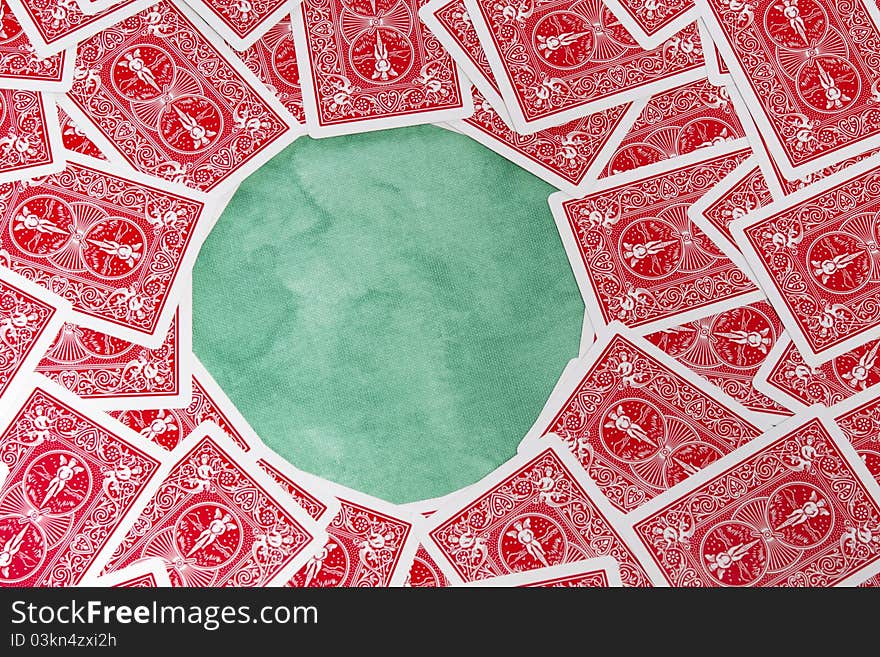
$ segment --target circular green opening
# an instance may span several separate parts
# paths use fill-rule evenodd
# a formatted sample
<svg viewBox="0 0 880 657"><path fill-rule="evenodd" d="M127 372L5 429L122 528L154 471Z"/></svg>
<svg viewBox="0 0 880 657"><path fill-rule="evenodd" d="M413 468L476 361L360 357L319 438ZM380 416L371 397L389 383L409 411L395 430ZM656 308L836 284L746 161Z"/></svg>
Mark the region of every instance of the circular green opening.
<svg viewBox="0 0 880 657"><path fill-rule="evenodd" d="M437 496L470 484L509 458L538 414L566 362L576 354L584 309L546 202L553 188L469 139L431 125L322 140L300 139L244 182L205 243L194 269L194 351L265 443L300 468L396 503Z"/></svg>

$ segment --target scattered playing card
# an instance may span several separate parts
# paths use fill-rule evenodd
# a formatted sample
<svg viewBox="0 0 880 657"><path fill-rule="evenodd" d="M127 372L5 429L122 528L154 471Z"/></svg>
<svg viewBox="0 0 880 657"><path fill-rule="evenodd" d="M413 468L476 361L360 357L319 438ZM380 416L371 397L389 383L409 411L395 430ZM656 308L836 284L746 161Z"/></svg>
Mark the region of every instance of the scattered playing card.
<svg viewBox="0 0 880 657"><path fill-rule="evenodd" d="M816 410L795 417L706 469L703 473L650 502L627 518L670 586L828 586L857 583L864 577L863 571L880 560L877 538L880 527L880 489L851 445L832 422Z"/></svg>
<svg viewBox="0 0 880 657"><path fill-rule="evenodd" d="M191 295L189 289L180 298L180 304L160 347L151 349L72 323L64 324L36 368L38 372L83 398L94 400L95 405L103 410L155 408L158 404L184 408L192 399L191 337L192 311Z"/></svg>
<svg viewBox="0 0 880 657"><path fill-rule="evenodd" d="M596 179L638 116L645 102L639 101L606 109L554 128L544 129L528 135L521 135L509 128L503 119L478 91L474 91L475 112L471 117L452 123L453 127L558 188L576 195Z"/></svg>
<svg viewBox="0 0 880 657"><path fill-rule="evenodd" d="M765 299L731 308L725 311L698 319L686 324L646 335L645 338L692 371L715 385L750 411L763 414L774 424L791 415L791 411L757 389L754 380L761 365L767 361L774 346L784 334L781 322L770 304Z"/></svg>
<svg viewBox="0 0 880 657"><path fill-rule="evenodd" d="M880 360L877 355L880 350L880 340L872 340L857 348L814 367L807 364L797 348L788 336L784 335L777 342L755 376L755 386L777 402L795 411L802 411L815 404L832 406L880 383Z"/></svg>
<svg viewBox="0 0 880 657"><path fill-rule="evenodd" d="M596 111L648 96L658 91L703 77L706 72L696 24L691 24L653 50L643 50L601 0L557 0L535 5L509 0L465 0L465 6L482 44L508 111L517 130L523 134L559 125Z"/></svg>
<svg viewBox="0 0 880 657"><path fill-rule="evenodd" d="M833 3L810 0L787 1L761 0L745 3L722 0L697 0L697 6L740 92L746 101L775 161L786 178L794 179L880 146L880 115L875 106L878 81L876 66L871 64L878 56L880 13L875 2L859 0L847 3Z"/></svg>
<svg viewBox="0 0 880 657"><path fill-rule="evenodd" d="M8 422L0 422L0 460L9 467L9 474L0 490L0 545L3 549L0 565L0 585L61 587L76 585L105 562L100 552L135 519L129 513L139 502L147 488L158 476L164 453L104 414L91 410L88 404L42 377L33 376L29 387L19 399L4 399Z"/></svg>
<svg viewBox="0 0 880 657"><path fill-rule="evenodd" d="M184 4L164 0L79 44L76 67L84 73L77 77L62 106L103 152L120 154L133 169L199 190L229 193L236 185L302 133L297 122L248 69Z"/></svg>
<svg viewBox="0 0 880 657"><path fill-rule="evenodd" d="M852 398L832 408L829 413L834 417L834 421L856 450L873 478L880 484L880 395L876 389Z"/></svg>
<svg viewBox="0 0 880 657"><path fill-rule="evenodd" d="M472 113L473 107L468 84L438 40L419 20L417 12L424 0L303 0L298 7L293 25L302 90L309 135L320 137L464 118ZM328 39L326 35L329 29L336 38Z"/></svg>
<svg viewBox="0 0 880 657"><path fill-rule="evenodd" d="M621 579L625 586L650 586L651 582L643 568L648 556L627 528L622 514L613 508L563 444L553 436L541 441L534 441L513 458L479 482L456 496L427 520L423 545L451 583L458 584L601 556L611 556L619 562Z"/></svg>
<svg viewBox="0 0 880 657"><path fill-rule="evenodd" d="M124 588L145 588L170 587L171 583L165 566L161 559L155 558L149 558L110 574L105 575L83 583L84 586Z"/></svg>
<svg viewBox="0 0 880 657"><path fill-rule="evenodd" d="M699 19L697 22L700 39L704 50L707 73L708 79L715 84L723 86L732 85L733 81L728 68L716 46L703 20Z"/></svg>
<svg viewBox="0 0 880 657"><path fill-rule="evenodd" d="M692 0L602 0L642 48L648 49L657 48L693 22L698 15Z"/></svg>
<svg viewBox="0 0 880 657"><path fill-rule="evenodd" d="M535 423L521 443L520 449L548 440L551 434L562 441L613 506L623 513L631 512L666 490L697 474L712 462L744 445L761 434L773 422L751 412L719 389L709 390L704 380L644 339L635 335L617 322L598 334L596 343L564 376L550 397ZM728 353L736 353L732 344Z"/></svg>
<svg viewBox="0 0 880 657"><path fill-rule="evenodd" d="M807 364L815 367L880 336L880 253L877 248L878 230L878 202L874 187L880 179L880 170L873 159L868 159L794 193L785 199L753 212L729 225L736 242Z"/></svg>
<svg viewBox="0 0 880 657"><path fill-rule="evenodd" d="M238 51L246 50L252 45L283 17L289 17L295 3L291 0L186 0L188 4L230 45Z"/></svg>
<svg viewBox="0 0 880 657"><path fill-rule="evenodd" d="M55 103L52 95L34 91L10 89L0 89L0 183L28 179L60 171L65 167L64 150L62 144Z"/></svg>
<svg viewBox="0 0 880 657"><path fill-rule="evenodd" d="M50 57L42 58L37 56L29 39L24 33L18 20L10 8L6 0L0 0L0 86L20 90L29 90L51 92L65 92L71 87L75 54L75 48L60 52Z"/></svg>
<svg viewBox="0 0 880 657"><path fill-rule="evenodd" d="M731 141L709 149L702 149L668 162L662 162L601 180L583 198L573 199L562 193L551 195L549 202L593 326L597 329L617 320L643 333L672 327L727 308L759 299L761 294L743 269L725 255L688 219L688 206L736 167L749 154L739 141Z"/></svg>
<svg viewBox="0 0 880 657"><path fill-rule="evenodd" d="M20 374L26 375L33 370L50 344L70 310L70 303L61 298L48 293L25 278L17 275L4 267L0 267L0 398L1 400Z"/></svg>
<svg viewBox="0 0 880 657"><path fill-rule="evenodd" d="M290 503L289 495L247 457L218 426L206 421L175 448L139 503L129 514L135 522L101 550L96 562L107 564L106 572L114 572L149 556L163 559L173 586L266 586L281 585L304 564L326 538L325 532L297 505Z"/></svg>
<svg viewBox="0 0 880 657"><path fill-rule="evenodd" d="M472 587L511 587L534 588L618 587L622 586L618 563L613 557L604 556L547 567L471 582L463 586Z"/></svg>
<svg viewBox="0 0 880 657"><path fill-rule="evenodd" d="M71 322L152 348L161 347L198 250L217 217L215 209L203 194L71 153L65 170L33 181L10 183L3 191L4 207L0 212L0 263L74 303Z"/></svg>
<svg viewBox="0 0 880 657"><path fill-rule="evenodd" d="M609 160L602 177L613 175L693 152L698 149L714 146L726 141L745 138L745 134L728 96L726 88L717 86L704 79L677 86L653 95Z"/></svg>

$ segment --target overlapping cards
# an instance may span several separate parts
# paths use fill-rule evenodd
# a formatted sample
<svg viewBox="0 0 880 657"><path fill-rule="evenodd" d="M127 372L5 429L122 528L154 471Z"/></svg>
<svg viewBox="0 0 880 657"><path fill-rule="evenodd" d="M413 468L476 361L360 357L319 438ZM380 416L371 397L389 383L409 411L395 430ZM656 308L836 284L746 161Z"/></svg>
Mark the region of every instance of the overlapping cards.
<svg viewBox="0 0 880 657"><path fill-rule="evenodd" d="M878 585L880 578L880 12L873 0L650 1L646 0L185 0L0 0L0 586L756 586ZM240 182L302 134L322 137L432 123L473 139L554 186L544 221L555 221L586 307L580 354L567 364L530 432L509 438L517 453L482 480L442 498L398 506L305 473L266 447L192 353L190 271L205 238Z"/></svg>

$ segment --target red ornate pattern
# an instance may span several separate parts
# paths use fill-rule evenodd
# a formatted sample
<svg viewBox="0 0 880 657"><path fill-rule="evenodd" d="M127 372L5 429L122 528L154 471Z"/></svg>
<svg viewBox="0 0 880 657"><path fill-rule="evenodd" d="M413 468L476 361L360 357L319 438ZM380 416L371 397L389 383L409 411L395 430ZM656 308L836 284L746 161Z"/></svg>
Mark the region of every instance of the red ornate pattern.
<svg viewBox="0 0 880 657"><path fill-rule="evenodd" d="M94 399L153 396L158 402L164 396L175 396L181 393L180 368L181 358L188 358L189 354L182 354L179 349L180 338L179 313L174 318L162 345L156 349L149 349L109 335L70 323L65 324L37 367L37 371L81 397Z"/></svg>
<svg viewBox="0 0 880 657"><path fill-rule="evenodd" d="M738 165L749 153L745 150L672 169L562 203L562 208L582 259L582 267L597 300L605 323L619 320L633 328L663 319L674 325L676 315L705 307L715 302L739 297L756 289L747 276L720 251L687 216L687 207Z"/></svg>
<svg viewBox="0 0 880 657"><path fill-rule="evenodd" d="M55 116L47 117L43 94L33 91L6 89L0 89L0 173L20 172L22 178L28 178L28 169L50 165L54 162L57 156L50 142L48 122L50 118L54 121Z"/></svg>
<svg viewBox="0 0 880 657"><path fill-rule="evenodd" d="M538 454L490 490L481 494L456 515L430 531L429 536L461 578L467 582L606 555L618 559L623 584L627 586L647 586L651 583L634 555L599 508L552 448L548 448Z"/></svg>
<svg viewBox="0 0 880 657"><path fill-rule="evenodd" d="M103 160L107 159L97 146L90 140L67 114L63 109L58 108L59 120L63 145L66 150Z"/></svg>
<svg viewBox="0 0 880 657"><path fill-rule="evenodd" d="M42 58L37 57L29 40L22 30L18 20L5 0L0 0L0 78L10 81L34 81L44 83L55 83L59 84L63 81L65 65L68 53L60 52L50 57Z"/></svg>
<svg viewBox="0 0 880 657"><path fill-rule="evenodd" d="M158 582L153 574L149 573L135 576L128 580L118 583L113 586L115 588L155 588L159 586Z"/></svg>
<svg viewBox="0 0 880 657"><path fill-rule="evenodd" d="M745 228L745 237L760 258L758 265L765 271L808 345L818 355L877 326L880 321L880 265L877 246L880 179L880 169L875 168L786 207L768 217Z"/></svg>
<svg viewBox="0 0 880 657"><path fill-rule="evenodd" d="M70 300L75 311L151 336L165 308L170 287L176 277L180 263L190 248L193 235L203 217L204 203L108 173L93 167L70 162L63 171L26 183L9 183L0 187L0 264Z"/></svg>
<svg viewBox="0 0 880 657"><path fill-rule="evenodd" d="M258 458L257 463L269 476L286 490L296 502L313 519L317 521L328 509L327 505L320 500L298 483L293 480L274 467L266 459Z"/></svg>
<svg viewBox="0 0 880 657"><path fill-rule="evenodd" d="M577 574L561 576L537 581L523 585L524 588L556 588L609 587L609 582L606 574L604 570L590 571Z"/></svg>
<svg viewBox="0 0 880 657"><path fill-rule="evenodd" d="M246 40L258 30L263 22L287 4L286 0L198 0L197 6L201 5L206 11L213 13L216 18L240 39Z"/></svg>
<svg viewBox="0 0 880 657"><path fill-rule="evenodd" d="M417 550L406 581L404 586L420 588L436 588L447 587L450 585L445 575L421 543Z"/></svg>
<svg viewBox="0 0 880 657"><path fill-rule="evenodd" d="M694 8L693 0L616 0L616 2L648 36L653 35Z"/></svg>
<svg viewBox="0 0 880 657"><path fill-rule="evenodd" d="M634 529L672 586L830 586L839 582L880 558L880 509L821 422L812 418L708 481L687 492L634 525Z"/></svg>
<svg viewBox="0 0 880 657"><path fill-rule="evenodd" d="M647 339L681 363L718 387L750 410L781 416L788 416L792 413L756 389L753 384L753 378L783 331L781 322L770 304L764 301L754 303L734 308L681 325L646 335Z"/></svg>
<svg viewBox="0 0 880 657"><path fill-rule="evenodd" d="M207 39L171 1L165 0L79 43L76 68L89 73L78 77L67 97L86 115L134 169L205 191L215 189L277 140L290 133L290 127Z"/></svg>
<svg viewBox="0 0 880 657"><path fill-rule="evenodd" d="M467 10L462 0L451 0L449 2L435 11L434 16L447 32L467 55L482 74L496 94L501 95L487 58Z"/></svg>
<svg viewBox="0 0 880 657"><path fill-rule="evenodd" d="M526 121L535 121L657 81L702 67L705 63L695 23L656 49L647 52L640 48L616 18L600 0L555 0L523 4L515 0L478 0L481 16L492 36L492 45L498 54L515 93L517 103Z"/></svg>
<svg viewBox="0 0 880 657"><path fill-rule="evenodd" d="M413 527L409 521L393 517L362 505L340 498L341 509L327 528L328 539L324 546L287 584L292 587L381 587L388 586L395 571L400 565L401 554Z"/></svg>
<svg viewBox="0 0 880 657"><path fill-rule="evenodd" d="M626 171L688 153L729 140L743 138L745 134L724 87L719 87L703 79L653 95L628 133L607 164L602 177Z"/></svg>
<svg viewBox="0 0 880 657"><path fill-rule="evenodd" d="M755 166L727 189L702 212L703 217L713 225L732 245L737 246L729 229L730 222L743 218L749 213L759 209L771 203L773 199L764 177L759 167Z"/></svg>
<svg viewBox="0 0 880 657"><path fill-rule="evenodd" d="M28 293L9 282L0 279L0 399L8 388L15 376L20 372L25 359L31 355L35 345L43 335L49 323L58 311L52 306Z"/></svg>
<svg viewBox="0 0 880 657"><path fill-rule="evenodd" d="M864 403L852 410L836 417L835 421L856 450L873 477L880 483L880 397L876 397Z"/></svg>
<svg viewBox="0 0 880 657"><path fill-rule="evenodd" d="M458 74L452 59L429 30L419 20L417 11L427 0L303 0L300 7L307 43L306 57L310 67L317 108L317 121L319 126L330 126L371 119L388 118L462 107L463 101Z"/></svg>
<svg viewBox="0 0 880 657"><path fill-rule="evenodd" d="M176 462L108 563L106 572L113 572L148 557L158 557L164 561L173 586L264 586L271 582L302 552L312 546L315 537L285 508L285 501L277 499L239 464L240 458L229 453L209 434L196 442L191 449Z"/></svg>
<svg viewBox="0 0 880 657"><path fill-rule="evenodd" d="M66 38L91 36L96 31L95 26L107 18L120 20L126 13L127 6L132 4L132 0L123 0L104 10L91 14L84 14L76 0L19 0L24 12L33 24L40 39L53 50L58 50L57 44Z"/></svg>
<svg viewBox="0 0 880 657"><path fill-rule="evenodd" d="M136 446L37 387L30 395L0 438L0 457L10 472L0 492L0 585L61 587L76 585L143 489L156 473L159 462Z"/></svg>

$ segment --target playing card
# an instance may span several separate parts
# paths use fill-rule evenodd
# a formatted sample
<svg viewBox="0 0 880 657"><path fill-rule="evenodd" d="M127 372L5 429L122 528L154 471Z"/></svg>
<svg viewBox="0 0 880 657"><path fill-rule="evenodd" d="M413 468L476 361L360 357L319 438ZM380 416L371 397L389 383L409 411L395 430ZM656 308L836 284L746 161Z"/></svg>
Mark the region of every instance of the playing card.
<svg viewBox="0 0 880 657"><path fill-rule="evenodd" d="M102 160L107 160L107 157L98 148L73 121L62 108L58 107L58 112L62 143L65 149L72 152Z"/></svg>
<svg viewBox="0 0 880 657"><path fill-rule="evenodd" d="M533 426L523 439L520 449L527 449L533 443L546 441L551 434L562 441L613 506L623 513L631 512L666 490L696 474L712 462L742 446L762 433L773 422L751 412L719 389L711 389L701 377L683 366L649 342L616 323L599 333L596 342L559 383ZM734 345L728 345L729 353L736 353Z"/></svg>
<svg viewBox="0 0 880 657"><path fill-rule="evenodd" d="M151 348L161 347L198 250L218 215L204 194L69 152L67 167L61 172L35 180L12 183L0 189L0 247L0 263L73 302L72 322Z"/></svg>
<svg viewBox="0 0 880 657"><path fill-rule="evenodd" d="M602 0L605 4L642 48L649 49L660 47L668 39L673 37L681 30L693 23L697 16L697 12L692 0Z"/></svg>
<svg viewBox="0 0 880 657"><path fill-rule="evenodd" d="M489 588L511 587L534 588L617 587L622 586L618 563L613 557L604 556L547 567L471 582L463 586Z"/></svg>
<svg viewBox="0 0 880 657"><path fill-rule="evenodd" d="M726 141L745 138L745 134L727 94L727 88L716 86L704 78L657 93L652 96L608 161L601 177L613 175L696 151L701 148L715 146Z"/></svg>
<svg viewBox="0 0 880 657"><path fill-rule="evenodd" d="M324 531L300 508L291 502L286 492L248 458L221 429L207 421L201 425L169 454L158 478L148 487L142 502L129 513L135 521L128 531L117 533L115 540L102 550L97 562L106 564L107 573L119 570L147 557L156 557L163 560L173 586L269 586L283 584L311 555L326 538Z"/></svg>
<svg viewBox="0 0 880 657"><path fill-rule="evenodd" d="M70 304L61 298L46 292L26 279L4 267L0 267L0 400L20 374L26 374L32 371L51 342L70 310Z"/></svg>
<svg viewBox="0 0 880 657"><path fill-rule="evenodd" d="M514 128L509 116L493 73L463 0L431 0L422 6L418 16L452 57L468 79L495 111L508 128ZM479 102L475 102L475 109L479 111Z"/></svg>
<svg viewBox="0 0 880 657"><path fill-rule="evenodd" d="M188 4L230 45L237 50L241 51L250 47L283 17L288 17L295 4L292 0L186 0Z"/></svg>
<svg viewBox="0 0 880 657"><path fill-rule="evenodd" d="M648 96L661 90L703 77L705 73L703 56L695 23L690 25L653 50L643 50L601 0L555 0L536 5L515 0L465 0L465 5L482 44L508 111L518 132L525 134L564 123L596 111Z"/></svg>
<svg viewBox="0 0 880 657"><path fill-rule="evenodd" d="M188 288L181 298L177 311L160 347L151 349L72 323L65 323L57 333L54 341L45 352L35 370L83 398L94 400L95 406L104 410L155 408L158 404L185 408L192 398L191 348L192 302Z"/></svg>
<svg viewBox="0 0 880 657"><path fill-rule="evenodd" d="M880 340L874 340L823 363L816 367L808 365L795 345L785 334L777 342L755 376L755 385L769 397L792 410L801 411L815 404L832 406L880 383L880 363L878 359Z"/></svg>
<svg viewBox="0 0 880 657"><path fill-rule="evenodd" d="M149 558L113 573L98 577L91 581L82 583L86 586L122 588L147 588L170 587L171 585L164 563L158 558Z"/></svg>
<svg viewBox="0 0 880 657"><path fill-rule="evenodd" d="M72 394L42 377L33 376L28 387L16 400L4 399L7 420L0 436L0 458L11 470L0 491L0 586L76 586L103 563L100 553L118 532L125 529L130 519L129 515L148 486L158 475L163 456L160 450L101 413L96 412Z"/></svg>
<svg viewBox="0 0 880 657"><path fill-rule="evenodd" d="M91 15L85 14L75 0L6 0L29 40L37 56L46 58L73 47L104 29L140 11L149 5L154 0L126 0L110 2L107 9ZM82 74L87 75L89 70L83 70Z"/></svg>
<svg viewBox="0 0 880 657"><path fill-rule="evenodd" d="M688 206L736 167L750 152L738 141L731 141L707 150L699 150L669 162L661 162L601 180L590 188L584 197L573 199L561 193L551 195L549 202L593 327L597 329L617 320L644 333L674 326L760 298L757 288L740 266L721 252L687 217Z"/></svg>
<svg viewBox="0 0 880 657"><path fill-rule="evenodd" d="M103 152L120 154L133 169L200 190L226 193L302 133L293 117L232 52L184 4L164 0L126 20L108 27L78 46L77 69L86 72L76 79L62 106Z"/></svg>
<svg viewBox="0 0 880 657"><path fill-rule="evenodd" d="M237 55L243 62L276 97L299 124L305 125L305 114L303 106L302 93L292 32L291 15L286 15L251 46Z"/></svg>
<svg viewBox="0 0 880 657"><path fill-rule="evenodd" d="M65 167L65 161L55 104L52 95L34 91L10 89L0 89L0 184L12 181L29 179L59 171Z"/></svg>
<svg viewBox="0 0 880 657"><path fill-rule="evenodd" d="M786 178L794 179L880 146L880 114L874 105L878 78L874 62L880 54L880 13L875 2L860 0L844 3L824 3L817 0L732 2L728 0L697 0L697 5L730 72L774 158Z"/></svg>
<svg viewBox="0 0 880 657"><path fill-rule="evenodd" d="M659 497L627 518L670 586L829 586L861 581L863 571L880 560L880 489L853 448L832 422L815 410L790 419L736 452L710 466L703 473Z"/></svg>
<svg viewBox="0 0 880 657"><path fill-rule="evenodd" d="M689 369L715 385L750 411L763 414L773 424L793 414L790 410L758 390L753 383L760 366L766 362L774 346L784 333L781 322L773 309L765 299L729 309L721 313L710 315L679 326L646 335L646 339Z"/></svg>
<svg viewBox="0 0 880 657"><path fill-rule="evenodd" d="M60 52L50 57L42 58L37 56L28 38L24 33L18 20L10 8L6 0L0 0L0 86L20 90L30 90L52 92L63 92L68 90L72 83L75 48Z"/></svg>
<svg viewBox="0 0 880 657"><path fill-rule="evenodd" d="M509 128L501 117L478 91L473 90L475 113L469 118L454 122L453 127L554 186L575 195L597 178L620 142L629 131L644 105L644 101L637 101L603 110L554 128L544 129L528 135L521 135Z"/></svg>
<svg viewBox="0 0 880 657"><path fill-rule="evenodd" d="M409 573L418 545L418 539L414 530L416 518L402 508L353 490L305 474L304 482L309 489L323 489L340 501L340 509L327 527L327 539L324 545L288 582L288 586L325 588L342 587L394 587L403 585Z"/></svg>
<svg viewBox="0 0 880 657"><path fill-rule="evenodd" d="M880 483L880 395L877 390L873 390L851 398L831 408L830 413L839 428L852 445L864 463L874 480Z"/></svg>
<svg viewBox="0 0 880 657"><path fill-rule="evenodd" d="M542 441L534 441L512 459L452 500L428 519L424 534L424 546L452 584L458 584L601 556L612 556L619 562L622 582L627 586L650 586L651 582L643 567L647 555L625 525L622 514L614 509L561 442L554 436Z"/></svg>
<svg viewBox="0 0 880 657"><path fill-rule="evenodd" d="M880 336L880 260L876 244L878 232L877 218L878 202L874 187L880 180L876 161L868 159L796 192L785 199L762 208L730 224L731 232L806 363L815 367Z"/></svg>
<svg viewBox="0 0 880 657"><path fill-rule="evenodd" d="M703 20L699 19L697 22L700 39L703 46L708 79L713 83L721 86L732 85L733 82L726 64L722 58Z"/></svg>
<svg viewBox="0 0 880 657"><path fill-rule="evenodd" d="M473 110L468 84L438 40L419 20L417 13L424 0L303 0L299 5L293 25L302 90L309 135L320 137L457 119L469 116Z"/></svg>

